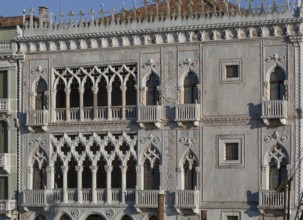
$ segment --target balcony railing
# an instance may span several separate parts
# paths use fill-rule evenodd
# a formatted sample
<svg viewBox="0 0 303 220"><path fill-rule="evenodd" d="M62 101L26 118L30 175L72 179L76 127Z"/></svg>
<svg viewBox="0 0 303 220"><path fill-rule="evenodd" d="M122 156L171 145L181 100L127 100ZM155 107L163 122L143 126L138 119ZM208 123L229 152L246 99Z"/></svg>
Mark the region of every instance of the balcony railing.
<svg viewBox="0 0 303 220"><path fill-rule="evenodd" d="M0 112L3 112L8 113L10 111L9 104L9 99L0 99Z"/></svg>
<svg viewBox="0 0 303 220"><path fill-rule="evenodd" d="M0 53L3 54L9 54L14 52L13 44L9 42L2 42L4 43L0 43Z"/></svg>
<svg viewBox="0 0 303 220"><path fill-rule="evenodd" d="M200 104L177 104L175 110L176 108L175 117L175 121L178 122L194 122L195 126L198 126L200 119Z"/></svg>
<svg viewBox="0 0 303 220"><path fill-rule="evenodd" d="M147 207L154 208L158 207L158 197L159 191L157 190L137 190L136 193L136 207L143 208Z"/></svg>
<svg viewBox="0 0 303 220"><path fill-rule="evenodd" d="M10 168L13 166L17 166L15 165L16 163L16 158L17 158L16 154L10 154L4 153L6 154L0 154L0 167L3 168L6 172L10 173Z"/></svg>
<svg viewBox="0 0 303 220"><path fill-rule="evenodd" d="M0 200L0 213L4 213L12 211L17 211L17 202L14 200Z"/></svg>
<svg viewBox="0 0 303 220"><path fill-rule="evenodd" d="M138 122L141 123L155 123L158 128L157 123L159 123L161 119L161 109L162 109L160 105L150 105L148 106L139 106L138 109Z"/></svg>
<svg viewBox="0 0 303 220"><path fill-rule="evenodd" d="M284 124L287 117L287 101L283 100L270 100L268 101L263 101L262 104L262 117L265 123L268 124L268 119L280 119L281 123Z"/></svg>
<svg viewBox="0 0 303 220"><path fill-rule="evenodd" d="M274 190L263 190L259 192L259 205L261 208L272 209L283 209L284 207L284 192L278 192Z"/></svg>
<svg viewBox="0 0 303 220"><path fill-rule="evenodd" d="M48 124L48 110L29 110L27 111L26 122L26 126L34 127L35 126L47 126Z"/></svg>
<svg viewBox="0 0 303 220"><path fill-rule="evenodd" d="M24 190L22 194L22 205L24 206L33 207L37 206L38 207L44 207L48 205L55 204L59 204L63 202L64 198L63 193L64 195L64 190L60 189L55 189L51 190ZM134 204L135 202L136 193L135 189L126 189L123 194L121 189L111 189L111 199L110 203L115 204L125 203L128 204ZM90 189L81 189L80 191L82 195L81 202L85 204L91 204L93 199L92 190ZM96 189L95 193L96 204L102 204L108 202L106 196L106 189ZM67 203L74 203L79 201L77 189L66 189L67 197L66 195ZM155 198L155 202L157 202L156 197Z"/></svg>
<svg viewBox="0 0 303 220"><path fill-rule="evenodd" d="M199 207L199 191L197 190L177 190L175 194L175 207L182 208L190 208L194 209Z"/></svg>

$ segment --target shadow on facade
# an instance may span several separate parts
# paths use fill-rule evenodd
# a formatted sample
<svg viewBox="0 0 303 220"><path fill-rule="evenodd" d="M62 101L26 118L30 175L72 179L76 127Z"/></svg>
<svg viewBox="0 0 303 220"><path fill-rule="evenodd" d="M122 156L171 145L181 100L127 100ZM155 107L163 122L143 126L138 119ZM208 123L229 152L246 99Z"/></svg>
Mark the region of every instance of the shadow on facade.
<svg viewBox="0 0 303 220"><path fill-rule="evenodd" d="M256 217L261 215L261 214L257 206L258 206L259 196L259 192L252 193L249 189L246 193L247 201L248 209L244 212L250 217Z"/></svg>
<svg viewBox="0 0 303 220"><path fill-rule="evenodd" d="M250 128L253 129L260 128L265 126L261 120L261 104L256 104L256 105L252 103L247 103L249 115L251 117L249 121L248 125L250 125ZM257 119L258 118L260 119Z"/></svg>

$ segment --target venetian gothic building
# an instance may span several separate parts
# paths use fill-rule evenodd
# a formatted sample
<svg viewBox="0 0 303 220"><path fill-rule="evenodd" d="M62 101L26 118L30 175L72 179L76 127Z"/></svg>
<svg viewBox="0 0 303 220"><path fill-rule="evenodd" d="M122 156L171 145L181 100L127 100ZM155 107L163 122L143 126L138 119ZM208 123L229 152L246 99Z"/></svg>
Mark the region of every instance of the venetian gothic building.
<svg viewBox="0 0 303 220"><path fill-rule="evenodd" d="M223 1L197 0L156 1L150 6L145 0L143 8L123 9L119 14L113 10L107 16L103 8L97 13L92 10L86 15L82 10L77 17L72 11L64 17L62 12L55 21L47 8L41 7L38 16L31 9L29 22L25 21L17 39L20 64L19 84L19 119L20 139L18 147L18 208L20 219L44 220L149 219L233 220L282 219L286 215L297 220L302 190L302 121L303 93L302 62L303 5L287 1L279 3L274 0L270 7L265 6L263 0L257 8L249 2L246 8Z"/></svg>

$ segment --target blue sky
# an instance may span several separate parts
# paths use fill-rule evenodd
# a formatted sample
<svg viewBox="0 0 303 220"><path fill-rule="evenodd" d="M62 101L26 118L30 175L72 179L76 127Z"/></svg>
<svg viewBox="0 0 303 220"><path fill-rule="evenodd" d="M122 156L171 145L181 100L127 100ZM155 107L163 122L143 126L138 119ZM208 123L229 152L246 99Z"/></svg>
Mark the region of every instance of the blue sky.
<svg viewBox="0 0 303 220"><path fill-rule="evenodd" d="M131 8L133 4L133 0L9 0L5 2L5 7L1 7L0 12L0 16L17 16L21 15L24 7L27 13L31 7L35 8L36 13L39 6L44 6L48 7L50 11L57 15L61 4L62 11L66 14L72 9L75 14L79 13L80 9L83 9L86 13L90 12L91 7L95 12L100 11L102 2L106 10L109 11L113 7L117 8L118 11L122 8L123 2L126 2L125 5L126 8ZM139 6L143 0L137 0L135 4Z"/></svg>

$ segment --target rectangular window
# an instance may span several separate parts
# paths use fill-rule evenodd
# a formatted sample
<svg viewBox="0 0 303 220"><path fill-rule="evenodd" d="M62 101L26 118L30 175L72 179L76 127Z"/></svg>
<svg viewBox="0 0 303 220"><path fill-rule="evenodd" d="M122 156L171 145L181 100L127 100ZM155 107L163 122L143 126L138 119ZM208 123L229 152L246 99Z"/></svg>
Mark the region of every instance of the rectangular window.
<svg viewBox="0 0 303 220"><path fill-rule="evenodd" d="M8 198L8 181L7 177L0 177L0 200L7 200Z"/></svg>
<svg viewBox="0 0 303 220"><path fill-rule="evenodd" d="M227 160L239 160L239 144L237 143L225 143L225 150L224 154L225 152L224 159Z"/></svg>
<svg viewBox="0 0 303 220"><path fill-rule="evenodd" d="M239 66L237 65L227 65L226 64L225 69L226 78L235 78L239 77Z"/></svg>
<svg viewBox="0 0 303 220"><path fill-rule="evenodd" d="M7 83L8 85L7 76L7 71L0 71L0 99L3 98L7 98L8 94L7 96Z"/></svg>

